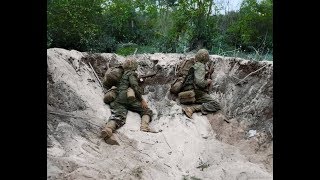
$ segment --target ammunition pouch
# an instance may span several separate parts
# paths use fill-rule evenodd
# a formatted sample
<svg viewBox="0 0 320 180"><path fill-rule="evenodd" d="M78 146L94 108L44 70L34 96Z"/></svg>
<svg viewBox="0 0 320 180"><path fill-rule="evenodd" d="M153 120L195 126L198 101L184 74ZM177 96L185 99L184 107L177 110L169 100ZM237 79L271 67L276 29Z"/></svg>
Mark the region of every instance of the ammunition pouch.
<svg viewBox="0 0 320 180"><path fill-rule="evenodd" d="M113 101L114 101L117 95L117 87L113 86L112 87L112 88L107 91L106 94L105 94L103 99L104 103L109 104Z"/></svg>
<svg viewBox="0 0 320 180"><path fill-rule="evenodd" d="M170 92L174 94L178 94L180 91L183 85L185 78L183 77L178 77L171 85Z"/></svg>
<svg viewBox="0 0 320 180"><path fill-rule="evenodd" d="M195 97L195 93L194 90L187 90L189 91L184 91L179 93L178 95L180 103L183 104L192 104L196 101Z"/></svg>
<svg viewBox="0 0 320 180"><path fill-rule="evenodd" d="M133 101L135 98L135 92L134 91L130 86L127 90L127 97L128 101Z"/></svg>

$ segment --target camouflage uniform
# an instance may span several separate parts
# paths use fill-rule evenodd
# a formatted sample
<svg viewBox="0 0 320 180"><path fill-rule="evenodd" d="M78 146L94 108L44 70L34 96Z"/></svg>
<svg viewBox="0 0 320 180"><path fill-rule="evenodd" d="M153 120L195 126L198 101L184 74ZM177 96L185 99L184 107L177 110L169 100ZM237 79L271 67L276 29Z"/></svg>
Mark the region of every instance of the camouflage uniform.
<svg viewBox="0 0 320 180"><path fill-rule="evenodd" d="M205 66L202 62L197 62L191 67L194 68L189 71L193 71L193 77L192 74L188 74L188 76L186 80L182 89L182 91L185 91L193 89L195 93L195 100L196 98L195 104L201 104L201 110L203 113L210 112L215 112L221 109L219 103L214 100L207 92L205 89L206 89L208 85L206 80L205 77Z"/></svg>
<svg viewBox="0 0 320 180"><path fill-rule="evenodd" d="M182 88L181 91L183 91L194 90L195 96L195 101L194 103L198 105L196 105L184 108L183 109L187 116L191 118L193 112L201 111L203 114L207 114L209 112L216 112L220 110L221 110L221 108L218 102L213 99L208 93L206 89L208 85L208 81L205 79L206 71L205 67L205 63L209 61L209 55L207 50L203 49L202 49L197 52L195 59L196 57L196 63L190 68Z"/></svg>
<svg viewBox="0 0 320 180"><path fill-rule="evenodd" d="M110 106L112 114L109 119L109 121L113 119L116 123L118 129L119 128L125 124L126 117L128 112L128 110L139 113L141 117L144 115L148 115L150 116L150 120L151 122L152 112L149 108L144 109L141 105L142 95L143 90L139 87L137 73L136 73L132 70L126 70L118 84L117 93L118 94L116 98L113 102L110 103ZM131 100L127 99L127 89L130 87L134 90L136 99Z"/></svg>
<svg viewBox="0 0 320 180"><path fill-rule="evenodd" d="M104 128L101 132L101 136L107 144L114 145L119 145L119 144L114 135L115 130L119 128L125 124L126 117L129 110L139 113L141 117L141 123L140 130L146 132L156 132L148 127L151 120L152 115L152 111L148 108L146 102L142 98L142 89L139 87L137 73L134 72L137 68L138 64L134 59L127 58L123 65L124 72L120 80L117 85L117 95L114 101L110 103L110 106L112 114L109 119Z"/></svg>

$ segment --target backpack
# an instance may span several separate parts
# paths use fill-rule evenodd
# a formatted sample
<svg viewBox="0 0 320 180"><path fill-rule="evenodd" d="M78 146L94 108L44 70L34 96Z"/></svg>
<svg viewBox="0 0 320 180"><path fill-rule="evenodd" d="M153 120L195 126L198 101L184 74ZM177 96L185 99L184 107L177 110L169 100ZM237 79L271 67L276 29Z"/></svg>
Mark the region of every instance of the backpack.
<svg viewBox="0 0 320 180"><path fill-rule="evenodd" d="M181 62L180 63L177 68L179 78L180 77L182 77L187 75L190 68L194 65L195 61L195 59L193 58L189 59L187 59Z"/></svg>
<svg viewBox="0 0 320 180"><path fill-rule="evenodd" d="M181 90L185 81L186 77L188 74L189 70L193 65L195 63L195 59L193 58L189 59L188 59L181 62L180 63L177 68L178 74L177 72L178 77L171 85L170 92L174 94L178 94Z"/></svg>
<svg viewBox="0 0 320 180"><path fill-rule="evenodd" d="M119 82L123 74L124 70L122 66L116 66L114 67L109 67L106 72L104 76L103 82L103 86L108 89L112 87L113 86L117 86L118 82Z"/></svg>
<svg viewBox="0 0 320 180"><path fill-rule="evenodd" d="M183 83L180 91L186 91L194 89L194 69L192 66L189 70L187 75L185 76L184 81Z"/></svg>

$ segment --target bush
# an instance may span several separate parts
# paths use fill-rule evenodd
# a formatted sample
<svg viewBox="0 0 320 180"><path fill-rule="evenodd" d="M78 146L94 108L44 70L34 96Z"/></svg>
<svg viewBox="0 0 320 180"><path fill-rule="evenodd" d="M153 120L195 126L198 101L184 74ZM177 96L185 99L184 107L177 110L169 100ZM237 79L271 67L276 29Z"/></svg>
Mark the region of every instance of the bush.
<svg viewBox="0 0 320 180"><path fill-rule="evenodd" d="M133 43L126 43L124 44L118 44L116 51L116 54L123 55L121 56L133 55L135 51L138 47L138 45Z"/></svg>
<svg viewBox="0 0 320 180"><path fill-rule="evenodd" d="M159 52L159 49L156 47L149 45L151 46L145 45L141 45L143 46L138 46L137 49L137 54L150 53L152 54L155 53Z"/></svg>

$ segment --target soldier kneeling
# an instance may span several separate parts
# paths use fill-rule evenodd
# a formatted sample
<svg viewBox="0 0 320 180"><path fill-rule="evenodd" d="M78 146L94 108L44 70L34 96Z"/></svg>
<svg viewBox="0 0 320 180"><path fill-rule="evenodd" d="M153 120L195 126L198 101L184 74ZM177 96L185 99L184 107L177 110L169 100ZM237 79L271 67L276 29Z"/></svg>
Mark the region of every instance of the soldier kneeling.
<svg viewBox="0 0 320 180"><path fill-rule="evenodd" d="M209 52L205 49L200 49L196 54L194 60L190 61L191 65L185 66L189 69L181 69L181 71L185 72L187 71L182 79L184 79L180 83L182 87L176 88L175 85L177 84L173 84L171 88L171 92L178 94L179 99L181 104L191 105L187 106L182 109L185 114L190 118L192 118L193 113L201 111L203 114L212 113L216 112L221 110L219 103L210 96L207 89L211 84L213 80L205 78L206 74L205 64L209 61Z"/></svg>

